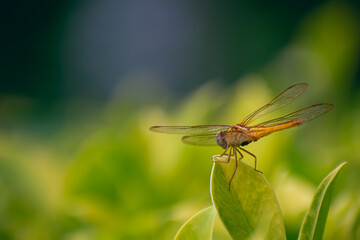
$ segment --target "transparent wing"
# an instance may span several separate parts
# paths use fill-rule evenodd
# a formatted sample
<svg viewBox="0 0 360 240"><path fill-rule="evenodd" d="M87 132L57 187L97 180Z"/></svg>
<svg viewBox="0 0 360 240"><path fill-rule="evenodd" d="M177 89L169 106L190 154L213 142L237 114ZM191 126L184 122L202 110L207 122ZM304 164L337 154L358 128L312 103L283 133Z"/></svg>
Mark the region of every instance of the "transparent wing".
<svg viewBox="0 0 360 240"><path fill-rule="evenodd" d="M327 112L333 108L335 106L332 104L316 104L299 110L295 112L288 114L282 117L270 120L253 126L254 128L259 127L267 127L278 126L284 124L291 123L289 122L298 123L294 125L297 125L309 121ZM288 124L289 128L292 124Z"/></svg>
<svg viewBox="0 0 360 240"><path fill-rule="evenodd" d="M215 136L215 134L208 134L206 135L202 135L184 136L182 139L183 142L189 144L201 146L214 146L218 145Z"/></svg>
<svg viewBox="0 0 360 240"><path fill-rule="evenodd" d="M287 105L290 103L303 93L306 89L308 85L307 83L303 83L299 84L293 85L286 89L278 95L268 103L255 111L246 117L240 124L242 125L246 125L263 116Z"/></svg>
<svg viewBox="0 0 360 240"><path fill-rule="evenodd" d="M156 132L174 134L195 135L202 135L216 133L219 131L228 129L231 126L225 125L200 125L198 126L154 126L150 128L150 130Z"/></svg>

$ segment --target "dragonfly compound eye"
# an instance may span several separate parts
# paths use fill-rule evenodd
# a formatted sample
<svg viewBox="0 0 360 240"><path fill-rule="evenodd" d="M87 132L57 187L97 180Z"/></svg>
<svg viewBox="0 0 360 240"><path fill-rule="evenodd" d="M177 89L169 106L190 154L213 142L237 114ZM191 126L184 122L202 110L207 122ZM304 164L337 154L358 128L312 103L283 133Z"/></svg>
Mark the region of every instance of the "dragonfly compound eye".
<svg viewBox="0 0 360 240"><path fill-rule="evenodd" d="M216 140L218 145L222 147L224 150L227 146L227 143L225 139L225 135L224 131L219 131L216 135Z"/></svg>

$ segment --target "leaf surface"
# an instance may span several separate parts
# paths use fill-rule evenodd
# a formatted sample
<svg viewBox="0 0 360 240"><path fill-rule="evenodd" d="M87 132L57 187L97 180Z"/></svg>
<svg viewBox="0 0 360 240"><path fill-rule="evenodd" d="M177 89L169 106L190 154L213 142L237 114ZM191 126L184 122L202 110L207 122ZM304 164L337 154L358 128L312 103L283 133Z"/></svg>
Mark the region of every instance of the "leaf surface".
<svg viewBox="0 0 360 240"><path fill-rule="evenodd" d="M234 159L231 159L230 164L214 162L211 180L211 191L212 199L220 218L233 239L286 239L285 229L282 214L277 200L274 191L269 183L261 173L254 171L254 167L238 160L238 168L231 184L231 188L229 191L228 184L230 179L234 171ZM214 160L219 161L223 161L226 159L214 156Z"/></svg>
<svg viewBox="0 0 360 240"><path fill-rule="evenodd" d="M330 173L326 176L320 184L313 199L311 206L304 219L300 231L298 240L309 240L322 239L324 231L328 213L331 201L332 190L336 177L341 169L347 162L342 163Z"/></svg>
<svg viewBox="0 0 360 240"><path fill-rule="evenodd" d="M207 208L199 212L189 219L180 229L177 234L175 238L177 240L199 240L197 239L211 240L212 238L212 233L214 221L216 215L216 211L214 207L213 206L208 208Z"/></svg>

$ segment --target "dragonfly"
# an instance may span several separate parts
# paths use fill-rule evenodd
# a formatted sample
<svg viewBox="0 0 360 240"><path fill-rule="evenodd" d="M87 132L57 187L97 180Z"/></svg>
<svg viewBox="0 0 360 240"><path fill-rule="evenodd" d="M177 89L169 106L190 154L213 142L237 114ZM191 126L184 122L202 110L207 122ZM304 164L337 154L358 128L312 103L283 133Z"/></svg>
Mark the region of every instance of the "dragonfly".
<svg viewBox="0 0 360 240"><path fill-rule="evenodd" d="M154 126L149 129L152 131L161 133L178 134L183 134L182 141L188 144L203 146L209 146L218 145L224 149L222 155L215 155L219 157L227 156L226 161L217 160L213 157L213 162L225 163L229 163L232 156L235 160L235 166L234 171L229 181L229 191L238 166L238 162L244 158L243 153L247 153L254 158L254 170L260 173L263 173L257 169L257 157L243 147L262 138L274 132L300 125L313 119L331 110L335 105L325 103L312 105L278 118L268 120L258 124L252 123L258 119L293 102L297 98L305 91L308 86L307 82L290 86L275 97L269 102L250 114L240 123L233 125L208 125L186 126Z"/></svg>

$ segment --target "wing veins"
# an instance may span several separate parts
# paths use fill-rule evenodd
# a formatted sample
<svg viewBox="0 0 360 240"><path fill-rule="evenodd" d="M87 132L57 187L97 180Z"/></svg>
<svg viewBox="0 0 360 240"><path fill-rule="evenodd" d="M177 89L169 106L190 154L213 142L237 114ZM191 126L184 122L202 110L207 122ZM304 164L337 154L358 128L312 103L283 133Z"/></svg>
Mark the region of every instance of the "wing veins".
<svg viewBox="0 0 360 240"><path fill-rule="evenodd" d="M231 126L225 125L199 125L197 126L154 126L150 128L150 130L156 132L173 134L194 135L198 135L211 134L216 133L221 130L225 130Z"/></svg>
<svg viewBox="0 0 360 240"><path fill-rule="evenodd" d="M214 146L218 145L215 136L215 134L206 134L204 135L200 135L184 136L182 139L183 142L187 144L195 145L200 146Z"/></svg>
<svg viewBox="0 0 360 240"><path fill-rule="evenodd" d="M332 109L334 105L332 104L315 104L317 105L312 105L294 112L278 118L263 122L252 127L270 127L278 125L285 124L292 121L301 121L301 123L303 123L311 120L327 112Z"/></svg>
<svg viewBox="0 0 360 240"><path fill-rule="evenodd" d="M289 104L302 94L306 89L308 85L307 83L299 83L301 84L296 84L289 87L283 91L274 98L268 103L250 114L241 122L241 125L246 125L261 117L266 115L272 112Z"/></svg>

